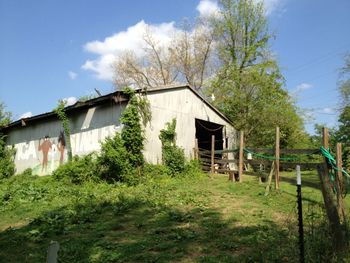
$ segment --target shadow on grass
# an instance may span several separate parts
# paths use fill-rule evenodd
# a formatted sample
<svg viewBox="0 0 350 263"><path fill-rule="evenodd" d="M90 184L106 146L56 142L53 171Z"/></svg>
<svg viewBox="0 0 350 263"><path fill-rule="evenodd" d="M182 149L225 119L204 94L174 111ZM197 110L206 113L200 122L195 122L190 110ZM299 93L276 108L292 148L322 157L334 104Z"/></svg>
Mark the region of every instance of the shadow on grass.
<svg viewBox="0 0 350 263"><path fill-rule="evenodd" d="M53 210L40 216L28 225L17 229L8 229L0 233L0 256L1 262L45 262L46 252L50 239L60 242L59 262L169 262L173 261L196 262L298 262L296 239L295 235L291 236L289 231L268 220L254 226L245 226L243 218L236 218L224 219L222 214L215 209L195 208L180 210L165 205L160 206L153 203L135 198L121 197L116 203L93 201Z"/></svg>

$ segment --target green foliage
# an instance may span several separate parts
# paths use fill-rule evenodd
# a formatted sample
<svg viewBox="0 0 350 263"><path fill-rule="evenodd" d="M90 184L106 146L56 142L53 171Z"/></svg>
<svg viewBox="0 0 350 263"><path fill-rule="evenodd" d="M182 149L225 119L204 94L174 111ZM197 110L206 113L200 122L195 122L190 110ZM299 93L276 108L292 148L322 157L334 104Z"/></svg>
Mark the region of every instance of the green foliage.
<svg viewBox="0 0 350 263"><path fill-rule="evenodd" d="M159 137L162 143L162 160L163 164L167 167L172 175L178 174L184 171L185 167L185 161L184 150L176 145L176 120L175 118L170 122L166 123L166 128L161 130Z"/></svg>
<svg viewBox="0 0 350 263"><path fill-rule="evenodd" d="M350 121L350 107L349 105L344 107L340 115L338 120L339 124L338 130L336 133L336 137L337 141L342 143L343 145L343 165L348 169L350 169Z"/></svg>
<svg viewBox="0 0 350 263"><path fill-rule="evenodd" d="M59 262L251 262L298 262L298 229L295 199L295 173L281 173L286 180L281 181L281 191L264 196L265 185L259 184L254 177L248 176L243 184L231 184L224 175L209 178L205 175L176 177L162 176L148 180L141 184L130 186L121 183L115 184L108 184L102 181L96 182L87 182L77 185L67 181L56 181L52 177L24 176L15 176L2 181L0 185L0 247L7 247L0 251L0 259L5 262L45 262L47 247L51 240L56 240L60 243ZM319 183L316 173L303 172L303 190L305 249L306 262L348 262L350 258L349 250L344 251L344 255L336 254L329 239L324 211L321 191L318 187ZM348 195L344 201L350 206L350 200ZM163 169L154 165L152 169Z"/></svg>
<svg viewBox="0 0 350 263"><path fill-rule="evenodd" d="M167 146L163 147L163 151L162 153L164 161L164 165L166 165L169 169L172 175L174 175L179 174L183 172L185 168L185 164L184 149L180 148L175 145L170 145L172 146Z"/></svg>
<svg viewBox="0 0 350 263"><path fill-rule="evenodd" d="M101 145L101 152L97 158L97 162L99 167L99 173L102 179L109 181L124 181L131 175L133 170L132 165L129 161L129 157L130 155L124 146L124 141L121 139L120 134L117 133L113 138L107 138Z"/></svg>
<svg viewBox="0 0 350 263"><path fill-rule="evenodd" d="M56 113L58 117L61 121L63 126L65 136L67 151L68 157L68 161L71 161L72 159L72 151L70 137L71 132L69 122L69 120L66 114L65 109L66 102L62 101L64 100L59 100L57 108L54 109L55 114Z"/></svg>
<svg viewBox="0 0 350 263"><path fill-rule="evenodd" d="M303 129L303 120L299 117L297 107L287 92L283 88L284 80L276 61L271 56L268 43L272 36L269 32L268 25L263 8L263 3L250 0L222 0L221 5L221 16L213 20L213 26L217 34L219 51L222 67L207 89L207 95L215 94L214 104L235 124L235 128L244 131L248 146L257 147L271 147L274 142L275 127L279 125L281 132L281 147L293 147L295 143L306 139L306 135Z"/></svg>
<svg viewBox="0 0 350 263"><path fill-rule="evenodd" d="M94 181L98 180L98 173L99 171L97 165L96 159L93 153L82 157L76 156L69 162L65 163L57 168L52 175L56 180L69 179L72 183L79 184L88 181Z"/></svg>
<svg viewBox="0 0 350 263"><path fill-rule="evenodd" d="M15 166L14 162L15 148L6 146L6 137L1 130L3 128L7 126L11 121L11 113L4 110L5 107L3 103L0 103L0 179L7 178L11 176L15 173Z"/></svg>
<svg viewBox="0 0 350 263"><path fill-rule="evenodd" d="M151 164L146 163L144 167L143 172L146 178L158 178L170 175L170 172L167 166L163 165L159 165Z"/></svg>
<svg viewBox="0 0 350 263"><path fill-rule="evenodd" d="M121 122L123 126L121 134L121 138L124 146L128 154L128 162L135 168L143 166L144 162L144 159L142 151L144 147L144 134L141 124L141 117L138 110L139 101L132 89L128 88L123 91L130 97L129 103L127 107L122 114L121 118Z"/></svg>
<svg viewBox="0 0 350 263"><path fill-rule="evenodd" d="M7 178L13 175L14 175L15 171L14 157L15 153L15 149L11 147L7 147L5 141L5 136L0 135L0 179Z"/></svg>
<svg viewBox="0 0 350 263"><path fill-rule="evenodd" d="M11 121L11 116L12 116L11 112L9 112L5 111L5 107L4 103L0 102L0 129L7 126Z"/></svg>
<svg viewBox="0 0 350 263"><path fill-rule="evenodd" d="M342 102L343 105L346 106L350 105L350 54L348 54L345 58L345 62L343 67L341 68L339 81L338 84L341 96Z"/></svg>
<svg viewBox="0 0 350 263"><path fill-rule="evenodd" d="M16 176L33 176L33 172L31 168L28 168L26 169L21 173Z"/></svg>
<svg viewBox="0 0 350 263"><path fill-rule="evenodd" d="M150 112L146 105L149 105L147 98L137 97L133 89L127 88L124 89L124 93L129 96L129 104L122 114L121 118L121 122L123 126L121 134L117 134L112 138L108 138L105 142L101 144L101 152L98 157L99 173L101 178L110 181L121 181L133 184L140 180L135 175L138 170L139 176L144 164L144 159L142 151L144 147L144 132L141 124L141 120L147 122L144 118L150 119Z"/></svg>
<svg viewBox="0 0 350 263"><path fill-rule="evenodd" d="M92 95L87 95L79 97L78 101L80 102L84 102L95 98L98 97L94 94Z"/></svg>

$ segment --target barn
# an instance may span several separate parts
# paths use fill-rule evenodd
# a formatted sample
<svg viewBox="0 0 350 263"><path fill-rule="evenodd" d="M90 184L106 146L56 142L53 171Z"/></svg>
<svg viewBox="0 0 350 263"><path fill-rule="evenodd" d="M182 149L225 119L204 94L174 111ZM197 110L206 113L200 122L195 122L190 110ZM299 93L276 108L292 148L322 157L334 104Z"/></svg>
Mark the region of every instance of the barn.
<svg viewBox="0 0 350 263"><path fill-rule="evenodd" d="M216 137L215 148L219 149L236 147L237 134L232 124L227 118L189 86L184 86L167 86L145 91L138 90L137 93L147 96L150 103L152 121L145 126L145 143L144 156L147 162L155 164L161 163L161 142L159 138L160 130L165 128L166 123L176 118L177 123L176 130L177 136L176 141L177 145L183 148L187 159L193 158L196 138L198 142L198 147L204 149L210 149L212 134ZM62 124L53 111L28 118L18 120L10 124L4 131L7 136L6 143L15 147L16 151L15 160L17 174L28 168L32 168L34 174L42 175L49 174L67 159L67 154ZM100 142L109 136L121 131L120 117L128 102L128 98L121 90L83 102L79 101L73 105L66 107L66 113L70 122L72 155L84 155L100 149Z"/></svg>

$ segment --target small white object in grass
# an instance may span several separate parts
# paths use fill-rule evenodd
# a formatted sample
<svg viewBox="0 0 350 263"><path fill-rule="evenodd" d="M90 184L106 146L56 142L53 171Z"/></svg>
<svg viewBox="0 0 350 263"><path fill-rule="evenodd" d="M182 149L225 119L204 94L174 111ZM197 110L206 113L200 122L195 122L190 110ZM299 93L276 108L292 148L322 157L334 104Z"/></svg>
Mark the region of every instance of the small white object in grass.
<svg viewBox="0 0 350 263"><path fill-rule="evenodd" d="M300 165L297 165L296 168L297 181L297 185L301 185L301 178Z"/></svg>
<svg viewBox="0 0 350 263"><path fill-rule="evenodd" d="M248 160L252 160L252 155L253 154L249 153L248 152L247 157Z"/></svg>

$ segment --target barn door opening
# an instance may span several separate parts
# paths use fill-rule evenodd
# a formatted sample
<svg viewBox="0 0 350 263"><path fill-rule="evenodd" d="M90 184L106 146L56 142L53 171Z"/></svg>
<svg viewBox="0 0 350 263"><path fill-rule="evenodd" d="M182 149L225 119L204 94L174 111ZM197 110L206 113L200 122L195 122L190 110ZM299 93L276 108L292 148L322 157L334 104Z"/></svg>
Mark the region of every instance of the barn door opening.
<svg viewBox="0 0 350 263"><path fill-rule="evenodd" d="M210 151L211 149L211 141L212 135L215 135L215 150L223 150L223 125L198 119L195 119L196 134L196 138L198 141L198 148L203 150ZM215 156L217 157L221 157L221 153Z"/></svg>

